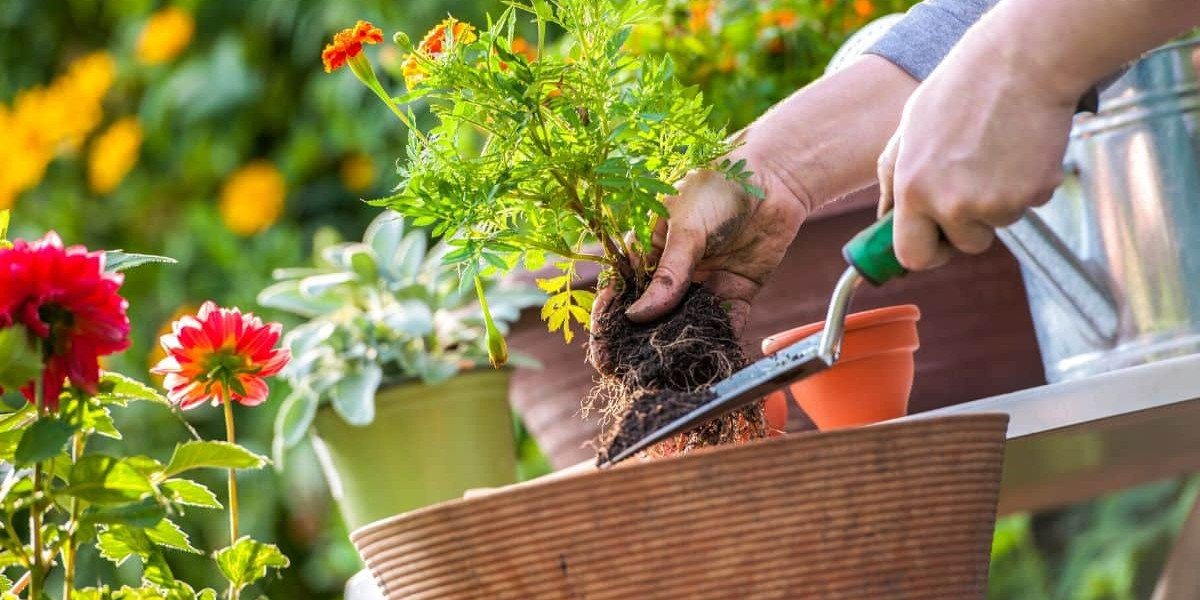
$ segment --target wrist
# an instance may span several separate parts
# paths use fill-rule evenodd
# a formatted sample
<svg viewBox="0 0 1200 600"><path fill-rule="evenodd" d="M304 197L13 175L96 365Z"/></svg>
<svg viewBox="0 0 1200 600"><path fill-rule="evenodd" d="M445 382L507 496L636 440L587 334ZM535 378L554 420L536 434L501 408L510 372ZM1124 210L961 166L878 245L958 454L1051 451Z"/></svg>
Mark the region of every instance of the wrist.
<svg viewBox="0 0 1200 600"><path fill-rule="evenodd" d="M1085 73L1083 69L1071 68L1063 61L1047 52L1044 45L1032 44L1021 36L1012 34L1008 27L988 26L975 26L964 36L963 52L968 63L967 72L984 74L1024 98L1037 100L1050 105L1075 107L1097 78ZM996 20L1013 20L1012 16L997 14Z"/></svg>
<svg viewBox="0 0 1200 600"><path fill-rule="evenodd" d="M746 160L746 170L753 173L748 182L760 190L764 196L771 199L799 203L806 216L820 206L815 193L798 178L798 170L794 166L803 150L795 147L795 143L784 138L778 134L788 129L770 123L774 109L754 123L734 135L733 140L736 146L727 156L731 161Z"/></svg>

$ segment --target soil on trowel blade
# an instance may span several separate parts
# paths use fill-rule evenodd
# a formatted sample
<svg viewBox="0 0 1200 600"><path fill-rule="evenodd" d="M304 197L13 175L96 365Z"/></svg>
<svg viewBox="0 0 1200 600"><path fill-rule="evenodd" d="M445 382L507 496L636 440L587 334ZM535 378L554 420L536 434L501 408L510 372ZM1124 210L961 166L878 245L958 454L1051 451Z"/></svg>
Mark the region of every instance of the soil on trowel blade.
<svg viewBox="0 0 1200 600"><path fill-rule="evenodd" d="M640 295L631 284L597 316L588 356L601 375L585 404L585 410L595 409L602 412L602 432L597 443L599 463L617 454L651 432L683 415L712 398L707 389L750 362L741 348L719 297L698 284L693 284L678 308L673 313L654 323L637 325L624 316L625 309ZM735 443L766 437L768 433L762 402L722 416L694 431L657 444L647 452L652 456L675 454L699 447Z"/></svg>

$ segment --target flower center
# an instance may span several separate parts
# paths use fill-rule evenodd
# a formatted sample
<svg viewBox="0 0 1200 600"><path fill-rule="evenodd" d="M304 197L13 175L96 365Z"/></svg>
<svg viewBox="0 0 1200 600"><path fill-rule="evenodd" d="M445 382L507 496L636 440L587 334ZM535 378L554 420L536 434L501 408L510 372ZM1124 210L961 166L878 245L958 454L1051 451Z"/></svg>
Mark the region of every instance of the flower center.
<svg viewBox="0 0 1200 600"><path fill-rule="evenodd" d="M223 346L207 356L204 362L204 372L209 380L228 382L239 374L250 371L249 362L245 356L236 352L234 347Z"/></svg>
<svg viewBox="0 0 1200 600"><path fill-rule="evenodd" d="M38 306L38 316L49 328L50 334L46 342L44 350L47 357L54 355L60 355L66 352L66 343L70 332L75 324L75 318L72 312L60 304L51 302Z"/></svg>

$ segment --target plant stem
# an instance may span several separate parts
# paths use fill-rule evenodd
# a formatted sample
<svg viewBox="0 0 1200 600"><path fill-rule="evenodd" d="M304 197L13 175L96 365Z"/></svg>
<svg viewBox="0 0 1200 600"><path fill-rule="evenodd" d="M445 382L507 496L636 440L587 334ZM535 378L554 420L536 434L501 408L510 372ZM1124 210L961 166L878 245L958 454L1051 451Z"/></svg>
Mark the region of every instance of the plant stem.
<svg viewBox="0 0 1200 600"><path fill-rule="evenodd" d="M77 537L78 523L80 516L80 506L77 498L73 497L70 501L70 516L67 524L68 534L67 542L62 551L64 571L63 594L63 600L70 600L73 594L76 565ZM85 441L82 430L75 433L72 446L72 464L77 463L83 452ZM80 400L79 405L80 420L82 424L86 404L86 400Z"/></svg>
<svg viewBox="0 0 1200 600"><path fill-rule="evenodd" d="M42 465L40 461L34 465L33 482L34 497L30 509L30 524L33 558L33 563L30 570L31 577L29 599L34 600L41 600L43 593L46 571L43 551L41 501L39 497L43 484ZM44 374L39 374L35 379L35 404L38 418L42 418L44 403Z"/></svg>
<svg viewBox="0 0 1200 600"><path fill-rule="evenodd" d="M231 539L231 547L239 538L239 513L236 474L236 469L230 468L228 472L228 495ZM232 401L228 384L224 382L221 387L227 439L230 444L236 444L236 439L233 415ZM240 600L240 590L231 581L228 596L229 600Z"/></svg>
<svg viewBox="0 0 1200 600"><path fill-rule="evenodd" d="M237 492L236 469L230 468L228 475L228 486L231 544L237 541L239 537L238 503ZM232 400L227 386L222 385L222 402L224 410L227 440L230 444L236 444L236 439L233 415Z"/></svg>

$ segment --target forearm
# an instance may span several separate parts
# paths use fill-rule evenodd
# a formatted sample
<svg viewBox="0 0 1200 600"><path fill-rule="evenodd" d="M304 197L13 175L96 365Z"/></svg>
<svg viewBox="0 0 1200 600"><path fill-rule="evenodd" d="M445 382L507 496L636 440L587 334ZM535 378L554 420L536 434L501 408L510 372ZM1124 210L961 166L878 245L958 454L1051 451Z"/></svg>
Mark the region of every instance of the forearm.
<svg viewBox="0 0 1200 600"><path fill-rule="evenodd" d="M865 55L844 69L812 83L781 102L747 128L742 139L744 143L735 153L747 159L753 169L768 172L771 184L784 186L803 203L809 213L829 202L874 182L876 160L898 124L904 104L919 82L894 64L877 56Z"/></svg>
<svg viewBox="0 0 1200 600"><path fill-rule="evenodd" d="M1006 75L1027 78L1052 93L1063 102L1071 102L1096 81L1148 50L1200 23L1200 3L1192 0L1030 0L1006 0L986 15L963 39L962 51L972 54L979 63L992 62Z"/></svg>

